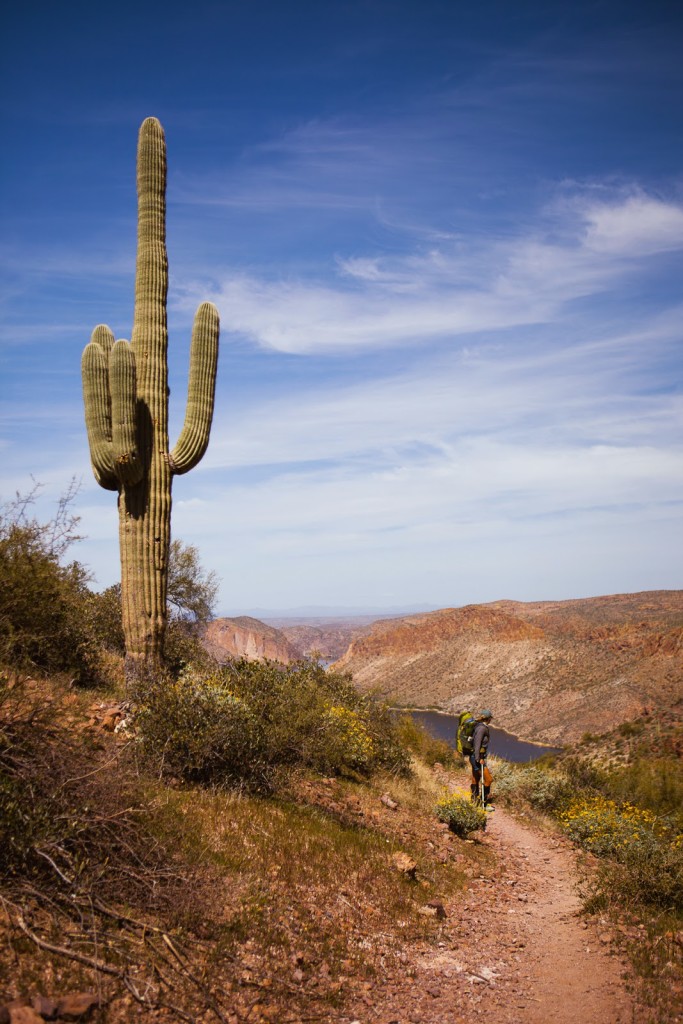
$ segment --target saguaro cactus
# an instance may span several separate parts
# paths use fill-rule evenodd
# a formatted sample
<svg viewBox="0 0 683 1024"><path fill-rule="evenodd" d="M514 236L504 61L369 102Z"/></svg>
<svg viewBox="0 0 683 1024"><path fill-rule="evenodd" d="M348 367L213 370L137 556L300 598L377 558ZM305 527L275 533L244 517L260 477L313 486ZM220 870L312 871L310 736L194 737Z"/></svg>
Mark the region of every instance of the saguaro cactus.
<svg viewBox="0 0 683 1024"><path fill-rule="evenodd" d="M204 302L197 311L192 334L187 406L184 425L174 449L169 453L168 425L167 310L168 269L165 236L166 145L160 122L148 117L140 128L137 157L138 231L134 319L131 341L115 341L111 330L103 324L95 328L81 358L86 425L94 474L102 488L118 491L123 626L126 644L126 670L128 679L161 666L166 622L167 575L170 534L172 476L187 472L199 462L207 448L213 412L220 322L214 305Z"/></svg>

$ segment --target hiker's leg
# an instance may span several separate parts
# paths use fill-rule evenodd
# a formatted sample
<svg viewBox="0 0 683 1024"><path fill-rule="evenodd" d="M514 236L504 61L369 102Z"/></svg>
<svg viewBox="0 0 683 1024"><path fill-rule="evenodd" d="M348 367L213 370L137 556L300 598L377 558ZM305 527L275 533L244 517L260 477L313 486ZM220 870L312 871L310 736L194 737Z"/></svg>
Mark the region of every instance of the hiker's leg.
<svg viewBox="0 0 683 1024"><path fill-rule="evenodd" d="M481 764L474 757L474 755L470 755L469 759L472 772L471 793L471 800L476 803L479 798L479 791L481 776Z"/></svg>

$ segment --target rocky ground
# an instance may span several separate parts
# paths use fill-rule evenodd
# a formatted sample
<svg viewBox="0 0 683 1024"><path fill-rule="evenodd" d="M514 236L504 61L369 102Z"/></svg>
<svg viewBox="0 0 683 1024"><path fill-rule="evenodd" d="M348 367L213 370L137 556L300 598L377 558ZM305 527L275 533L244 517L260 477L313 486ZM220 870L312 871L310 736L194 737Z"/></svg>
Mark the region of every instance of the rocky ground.
<svg viewBox="0 0 683 1024"><path fill-rule="evenodd" d="M477 1020L494 1020L499 1024L575 1024L583 1019L618 1024L646 1019L635 1006L625 984L626 970L605 923L581 919L574 851L563 839L540 832L500 809L491 815L485 836L475 841L494 851L498 866L491 877L472 879L464 903L446 904L437 948L416 950L414 958L406 958L403 975L385 979L383 986L375 987L345 1020L386 1024L449 1024Z"/></svg>
<svg viewBox="0 0 683 1024"><path fill-rule="evenodd" d="M297 796L302 805L385 838L390 871L404 874L395 918L384 918L373 892L359 889L358 879L337 874L316 886L308 883L304 865L273 861L261 884L276 945L252 942L249 931L230 959L225 980L217 978L217 963L203 965L223 1008L219 1015L205 1004L187 1019L199 1022L299 1024L309 1020L338 1024L452 1024L491 1019L498 1024L573 1024L584 1019L606 1024L652 1024L665 1018L653 1016L632 997L632 973L606 920L581 915L575 850L560 834L501 808L489 815L486 832L463 842L437 821L427 806L418 810L402 799L398 783L392 793L344 784L334 778L304 781ZM131 1019L160 1023L179 1019L166 1009L145 1011L117 986L83 975L80 993L74 986L77 977L60 975L64 959L37 961L30 986L17 977L21 962L32 950L13 941L14 976L0 1004L0 1024L40 1024L40 1020L89 1020L94 1024L124 1024ZM356 960L335 960L313 946L326 930L337 937L348 929L349 944L368 951L367 970ZM467 790L467 779L450 777L437 766L435 783ZM416 914L426 927L401 933L400 916ZM265 846L282 842L280 819L273 816ZM121 708L111 706L98 727L114 729ZM74 1017L63 1003L68 1000L90 1000ZM465 882L464 890L448 882L450 865ZM667 1022L683 1021L683 1005L669 1012ZM248 832L247 819L234 826ZM448 885L439 896L439 877ZM50 1000L35 993L58 993ZM293 849L287 861L302 855ZM290 873L297 885L283 880ZM245 838L253 846L257 834Z"/></svg>

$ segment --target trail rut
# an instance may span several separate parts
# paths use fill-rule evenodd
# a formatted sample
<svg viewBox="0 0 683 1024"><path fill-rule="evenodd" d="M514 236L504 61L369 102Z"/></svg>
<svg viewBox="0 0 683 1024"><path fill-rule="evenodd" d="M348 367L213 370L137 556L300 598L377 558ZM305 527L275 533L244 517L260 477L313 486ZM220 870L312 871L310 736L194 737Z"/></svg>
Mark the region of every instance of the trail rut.
<svg viewBox="0 0 683 1024"><path fill-rule="evenodd" d="M385 998L359 1008L357 1022L376 1021L386 1024L457 1024L479 1020L507 1024L574 1024L587 1020L608 1024L634 1024L639 1018L623 979L624 965L616 954L605 925L584 923L580 914L573 849L560 838L538 832L502 810L489 817L488 829L480 842L494 850L499 864L496 879L473 879L465 898L447 905L438 948L422 952L414 963L406 965L406 978L399 984L390 985Z"/></svg>

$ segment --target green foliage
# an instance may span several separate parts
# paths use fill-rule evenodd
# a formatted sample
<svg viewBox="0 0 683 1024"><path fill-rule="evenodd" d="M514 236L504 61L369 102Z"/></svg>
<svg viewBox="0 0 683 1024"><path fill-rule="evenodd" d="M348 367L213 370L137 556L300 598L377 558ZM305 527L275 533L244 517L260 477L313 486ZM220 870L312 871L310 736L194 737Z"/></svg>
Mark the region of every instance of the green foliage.
<svg viewBox="0 0 683 1024"><path fill-rule="evenodd" d="M532 764L524 767L520 774L521 783L520 788L520 793L534 808L549 813L555 813L567 805L573 794L574 790L571 782L563 772Z"/></svg>
<svg viewBox="0 0 683 1024"><path fill-rule="evenodd" d="M452 768L456 766L455 750L444 740L436 739L429 734L425 727L416 722L412 715L405 713L397 717L396 725L397 733L403 745L430 766L439 763L448 768ZM459 766L461 760L457 759Z"/></svg>
<svg viewBox="0 0 683 1024"><path fill-rule="evenodd" d="M683 911L683 834L678 833L671 821L627 803L619 803L599 797L583 797L572 802L559 818L569 837L583 848L600 857L609 859L599 878L602 888L609 891L610 897L656 906L666 910Z"/></svg>
<svg viewBox="0 0 683 1024"><path fill-rule="evenodd" d="M204 623L209 621L213 616L219 584L218 576L212 571L205 570L201 563L198 549L195 545L184 544L179 538L171 541L169 552L167 601L170 609L170 617L187 621Z"/></svg>
<svg viewBox="0 0 683 1024"><path fill-rule="evenodd" d="M70 545L79 539L76 533L78 519L69 511L77 490L73 482L60 499L54 519L42 524L30 513L39 487L0 508L0 576L3 582L0 592L0 657L5 664L16 670L68 673L80 682L98 680L101 671L99 641L93 621L88 571L77 560L63 566L61 560Z"/></svg>
<svg viewBox="0 0 683 1024"><path fill-rule="evenodd" d="M637 758L625 765L608 773L604 783L603 789L608 796L618 801L629 802L660 815L676 818L679 827L683 828L683 763L675 757L663 758Z"/></svg>
<svg viewBox="0 0 683 1024"><path fill-rule="evenodd" d="M506 804L512 803L515 797L519 797L521 792L522 778L520 766L507 761L494 755L488 755L488 764L493 777L494 794L496 802L502 802Z"/></svg>
<svg viewBox="0 0 683 1024"><path fill-rule="evenodd" d="M407 772L408 756L399 741L387 710L359 694L347 676L327 672L316 663L306 662L285 666L275 663L240 660L209 671L188 667L176 682L141 693L138 719L142 748L157 768L183 780L214 784L242 784L257 791L272 788L281 770L304 766L326 774L368 774L380 767L397 772Z"/></svg>
<svg viewBox="0 0 683 1024"><path fill-rule="evenodd" d="M90 619L99 643L108 651L123 656L125 652L125 644L122 624L121 607L121 587L118 583L112 585L100 592L91 592L89 596L89 603Z"/></svg>
<svg viewBox="0 0 683 1024"><path fill-rule="evenodd" d="M487 815L485 810L479 805L474 803L469 799L454 793L446 793L436 804L435 811L437 818L448 825L450 830L460 837L465 837L473 832L486 829Z"/></svg>

